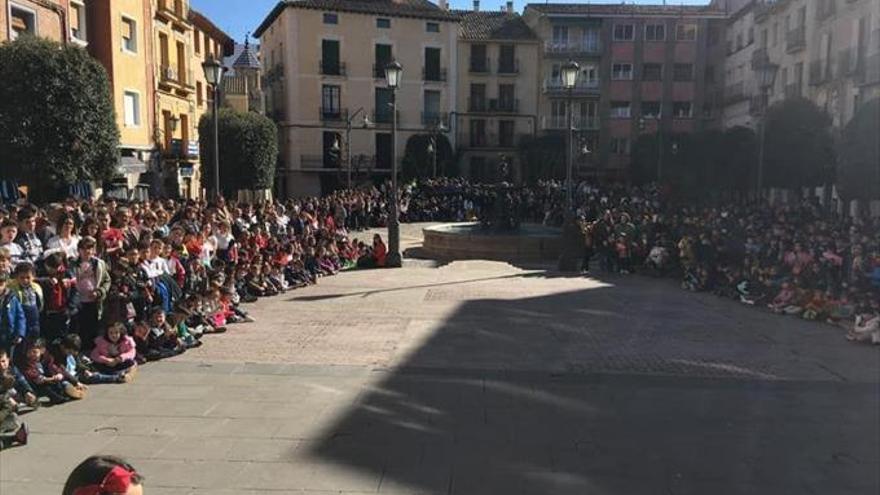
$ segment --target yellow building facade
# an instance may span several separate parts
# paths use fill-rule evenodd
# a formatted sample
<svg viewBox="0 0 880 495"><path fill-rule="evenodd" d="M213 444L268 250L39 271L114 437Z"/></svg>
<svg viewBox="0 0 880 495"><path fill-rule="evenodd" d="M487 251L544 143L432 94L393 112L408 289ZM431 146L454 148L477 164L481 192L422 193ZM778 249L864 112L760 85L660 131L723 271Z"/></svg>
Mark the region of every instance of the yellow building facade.
<svg viewBox="0 0 880 495"><path fill-rule="evenodd" d="M155 161L155 145L153 137L154 114L152 104L154 98L151 35L150 3L144 0L94 0L85 4L71 2L72 9L78 4L87 7L75 16L84 27L86 46L90 53L105 66L110 80L120 137L120 157L119 170L127 180L126 187L133 188L138 182L141 174L148 171L149 164Z"/></svg>
<svg viewBox="0 0 880 495"><path fill-rule="evenodd" d="M222 57L232 45L232 40L209 21L201 14L191 11L188 0L153 0L153 45L155 82L155 115L154 138L161 155L159 170L164 191L171 193L176 186L179 196L185 198L201 198L198 122L202 115L210 109L211 94L205 81L201 64L206 59L213 56Z"/></svg>

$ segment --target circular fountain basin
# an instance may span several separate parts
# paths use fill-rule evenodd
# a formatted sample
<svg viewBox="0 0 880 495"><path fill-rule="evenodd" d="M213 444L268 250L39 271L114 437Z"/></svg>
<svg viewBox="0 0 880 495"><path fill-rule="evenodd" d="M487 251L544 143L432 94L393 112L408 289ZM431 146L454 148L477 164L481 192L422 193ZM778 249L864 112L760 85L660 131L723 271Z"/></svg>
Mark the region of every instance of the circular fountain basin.
<svg viewBox="0 0 880 495"><path fill-rule="evenodd" d="M423 229L424 239L423 248L427 255L441 259L483 259L501 261L522 261L553 260L559 257L562 246L561 229L535 224L523 224L519 230L511 232L497 232L485 229L478 223L457 223L433 226Z"/></svg>

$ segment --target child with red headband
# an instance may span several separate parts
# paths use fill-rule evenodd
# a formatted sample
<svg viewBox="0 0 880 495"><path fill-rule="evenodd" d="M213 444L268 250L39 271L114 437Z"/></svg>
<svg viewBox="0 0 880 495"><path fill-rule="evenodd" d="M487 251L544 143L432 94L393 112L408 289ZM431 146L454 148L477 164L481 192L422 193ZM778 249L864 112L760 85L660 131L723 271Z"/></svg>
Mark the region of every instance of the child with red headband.
<svg viewBox="0 0 880 495"><path fill-rule="evenodd" d="M62 495L101 495L105 494L124 495L143 495L144 491L142 485L143 479L130 464L119 458L111 456L94 456L85 460L72 471L65 484Z"/></svg>

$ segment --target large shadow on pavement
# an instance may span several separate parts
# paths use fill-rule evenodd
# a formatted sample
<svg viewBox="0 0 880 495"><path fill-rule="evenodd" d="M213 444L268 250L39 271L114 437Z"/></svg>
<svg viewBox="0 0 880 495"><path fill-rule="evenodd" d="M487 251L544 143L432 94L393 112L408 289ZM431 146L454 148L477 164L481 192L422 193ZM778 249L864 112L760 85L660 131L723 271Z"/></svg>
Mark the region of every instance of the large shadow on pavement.
<svg viewBox="0 0 880 495"><path fill-rule="evenodd" d="M467 302L399 367L378 373L381 378L313 445L312 456L375 476L377 486L363 487L365 491L444 494L687 494L878 493L880 407L877 392L878 355L875 350L847 345L838 333L817 325L782 319L747 308L688 295L662 284L627 283L517 300L479 300Z"/></svg>

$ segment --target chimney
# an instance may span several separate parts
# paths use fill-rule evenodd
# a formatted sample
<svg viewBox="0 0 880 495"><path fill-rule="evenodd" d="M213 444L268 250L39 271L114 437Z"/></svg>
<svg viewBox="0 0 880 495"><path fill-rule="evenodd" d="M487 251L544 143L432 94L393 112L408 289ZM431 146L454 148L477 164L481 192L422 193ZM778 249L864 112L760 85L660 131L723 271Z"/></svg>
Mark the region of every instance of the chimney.
<svg viewBox="0 0 880 495"><path fill-rule="evenodd" d="M508 0L506 3L506 12L509 14L513 14L514 12L514 2L510 0Z"/></svg>
<svg viewBox="0 0 880 495"><path fill-rule="evenodd" d="M474 12L479 12L480 8L480 0L474 0L473 3L473 8Z"/></svg>
<svg viewBox="0 0 880 495"><path fill-rule="evenodd" d="M448 10L448 5L447 0L438 0L438 6L440 9L445 11Z"/></svg>

